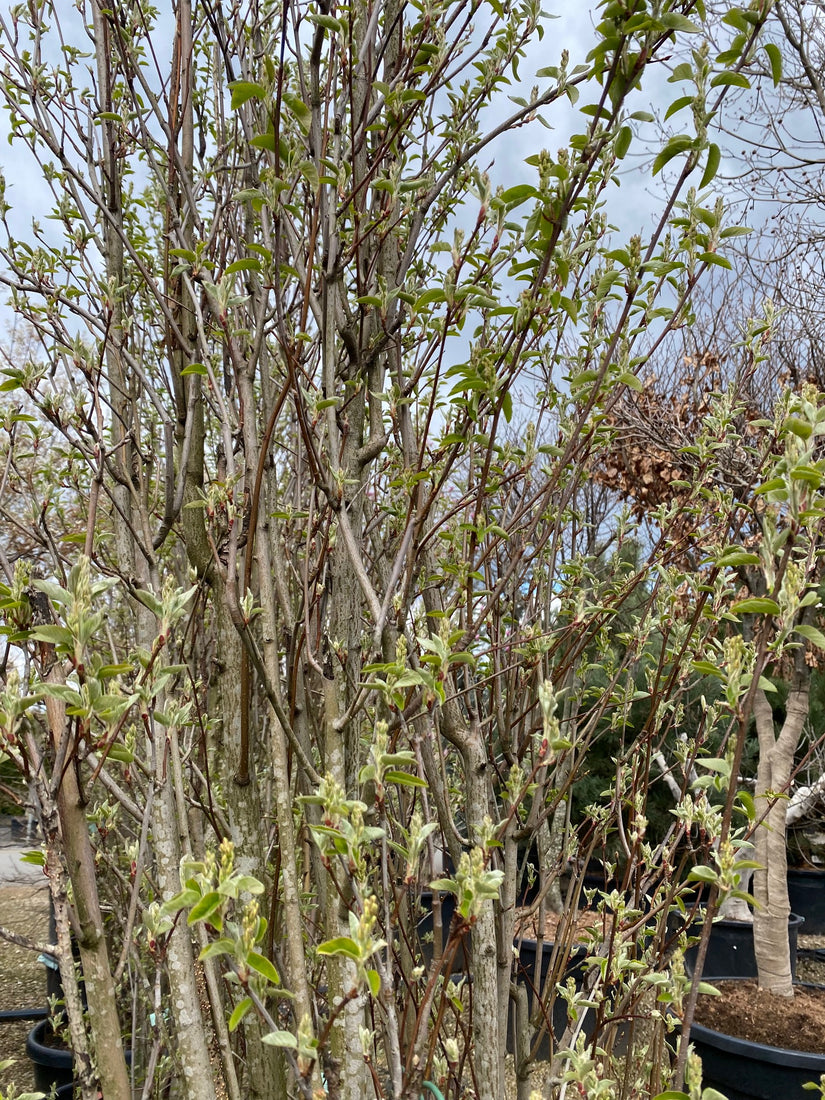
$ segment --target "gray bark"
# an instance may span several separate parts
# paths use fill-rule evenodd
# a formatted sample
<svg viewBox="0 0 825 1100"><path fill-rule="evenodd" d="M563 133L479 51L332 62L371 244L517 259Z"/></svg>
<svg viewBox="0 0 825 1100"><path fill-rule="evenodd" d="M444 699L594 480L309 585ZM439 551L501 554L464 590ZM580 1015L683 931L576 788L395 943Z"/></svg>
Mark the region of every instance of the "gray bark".
<svg viewBox="0 0 825 1100"><path fill-rule="evenodd" d="M764 691L758 691L753 705L759 743L759 759L755 800L758 825L754 836L755 858L761 866L754 873L754 894L757 904L754 914L754 940L760 988L785 997L793 996L788 933L789 904L787 882L786 820L787 800L784 796L789 787L795 751L808 714L810 671L805 666L795 672L786 706L786 716L779 734L775 734L772 708Z"/></svg>

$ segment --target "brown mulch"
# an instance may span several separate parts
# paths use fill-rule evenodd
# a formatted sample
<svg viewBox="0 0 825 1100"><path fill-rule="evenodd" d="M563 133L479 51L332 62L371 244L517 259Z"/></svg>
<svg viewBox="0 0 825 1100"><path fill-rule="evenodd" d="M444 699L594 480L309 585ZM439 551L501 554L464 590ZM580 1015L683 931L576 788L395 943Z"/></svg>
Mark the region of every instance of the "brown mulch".
<svg viewBox="0 0 825 1100"><path fill-rule="evenodd" d="M825 1055L825 990L813 990L797 989L793 998L779 997L758 989L755 982L747 981L727 982L714 980L713 985L720 991L721 996L706 995L701 997L696 1009L696 1022L725 1034L776 1047Z"/></svg>
<svg viewBox="0 0 825 1100"><path fill-rule="evenodd" d="M591 910L583 910L576 916L572 941L584 943L589 942L591 938L588 933L604 925L605 915ZM517 938L538 939L538 911L523 910L516 917L515 933ZM555 943L561 921L569 919L567 915L547 912L545 916L543 938L547 943Z"/></svg>

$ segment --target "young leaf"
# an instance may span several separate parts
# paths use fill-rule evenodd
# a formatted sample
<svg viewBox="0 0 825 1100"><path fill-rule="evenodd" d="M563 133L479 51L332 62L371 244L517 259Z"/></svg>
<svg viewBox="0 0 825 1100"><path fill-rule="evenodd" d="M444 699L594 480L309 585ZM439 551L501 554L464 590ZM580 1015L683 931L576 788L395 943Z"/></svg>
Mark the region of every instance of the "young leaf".
<svg viewBox="0 0 825 1100"><path fill-rule="evenodd" d="M228 1022L228 1028L230 1032L235 1031L245 1016L252 1007L253 1003L251 998L245 996L238 1004L233 1011Z"/></svg>
<svg viewBox="0 0 825 1100"><path fill-rule="evenodd" d="M676 135L669 140L662 151L658 154L654 161L651 174L656 175L671 159L693 148L695 139L687 135Z"/></svg>
<svg viewBox="0 0 825 1100"><path fill-rule="evenodd" d="M280 985L280 977L275 967L271 961L259 953L251 950L246 957L249 967L264 977L274 985Z"/></svg>
<svg viewBox="0 0 825 1100"><path fill-rule="evenodd" d="M721 158L720 147L715 143L710 143L708 150L708 157L705 169L700 184L700 190L705 188L710 184L717 174Z"/></svg>
<svg viewBox="0 0 825 1100"><path fill-rule="evenodd" d="M252 270L258 272L262 271L262 266L260 260L254 257L246 257L230 264L226 269L224 275L230 275L240 271Z"/></svg>
<svg viewBox="0 0 825 1100"><path fill-rule="evenodd" d="M768 57L774 86L778 86L782 78L782 56L779 47L773 43L766 43L763 47Z"/></svg>
<svg viewBox="0 0 825 1100"><path fill-rule="evenodd" d="M718 879L718 873L710 867L704 866L697 866L690 871L687 877L687 882L695 881L709 883L715 883Z"/></svg>
<svg viewBox="0 0 825 1100"><path fill-rule="evenodd" d="M663 12L659 17L659 23L667 29L683 33L694 34L699 33L702 29L685 16L676 12L671 11L669 12Z"/></svg>
<svg viewBox="0 0 825 1100"><path fill-rule="evenodd" d="M806 624L800 624L794 628L794 632L801 635L810 641L818 648L825 650L825 634L814 626Z"/></svg>
<svg viewBox="0 0 825 1100"><path fill-rule="evenodd" d="M204 895L192 908L187 919L187 924L192 925L204 919L215 927L220 929L220 919L216 912L222 904L223 900L222 895L215 891L211 891Z"/></svg>
<svg viewBox="0 0 825 1100"><path fill-rule="evenodd" d="M293 1049L297 1049L298 1044L297 1039L292 1033L282 1030L276 1030L262 1036L262 1041L270 1045L281 1048Z"/></svg>
<svg viewBox="0 0 825 1100"><path fill-rule="evenodd" d="M326 956L341 955L354 959L359 959L361 955L360 950L354 940L349 937L342 936L331 939L320 944L317 949L318 954Z"/></svg>
<svg viewBox="0 0 825 1100"><path fill-rule="evenodd" d="M724 71L715 75L711 81L711 87L725 86L740 87L750 89L750 81L741 73L728 71Z"/></svg>
<svg viewBox="0 0 825 1100"><path fill-rule="evenodd" d="M765 597L750 597L737 602L732 605L731 611L735 613L746 613L780 615L780 610L779 605L772 599Z"/></svg>
<svg viewBox="0 0 825 1100"><path fill-rule="evenodd" d="M615 143L614 149L615 155L618 160L622 160L628 151L632 138L632 129L628 126L623 126L618 133Z"/></svg>
<svg viewBox="0 0 825 1100"><path fill-rule="evenodd" d="M230 85L231 95L231 109L236 110L251 98L263 99L266 95L266 90L261 85L252 82L236 81Z"/></svg>

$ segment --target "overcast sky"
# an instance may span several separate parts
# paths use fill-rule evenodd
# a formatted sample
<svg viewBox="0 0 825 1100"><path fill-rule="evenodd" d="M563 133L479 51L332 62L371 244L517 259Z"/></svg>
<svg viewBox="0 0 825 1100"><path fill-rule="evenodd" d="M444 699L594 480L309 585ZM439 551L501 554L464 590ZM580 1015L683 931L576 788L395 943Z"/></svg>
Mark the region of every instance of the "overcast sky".
<svg viewBox="0 0 825 1100"><path fill-rule="evenodd" d="M502 136L481 156L481 167L488 167L493 181L504 186L535 179L535 170L524 164L526 158L545 147L552 152L568 144L571 134L583 132L588 120L580 109L596 92L584 89L581 100L574 106L563 98L544 113L552 130L536 123ZM608 216L619 228L623 238L634 232L649 233L661 209L667 182L662 178L651 179L649 167L651 157L661 142L656 124L634 124L639 133L625 159L620 188L610 187ZM516 109L507 94L528 96L538 69L558 63L563 47L569 51L571 68L584 61L595 41L593 16L587 4L566 3L561 16L548 22L542 42L535 38L519 69L524 87L503 89L489 109L489 123L498 125ZM10 220L14 233L28 236L32 218L40 219L47 233L50 225L46 219L54 199L19 141L9 147L5 113L0 111L0 158L8 184L7 198L14 208ZM648 70L642 89L637 91L631 109L657 110L660 115L678 92L674 86L667 83L668 67L659 63ZM721 178L714 187L724 189ZM162 58L165 52L160 48L157 55Z"/></svg>
<svg viewBox="0 0 825 1100"><path fill-rule="evenodd" d="M586 100L586 94L574 108L566 99L552 105L545 115L552 131L537 123L502 137L489 151L491 175L496 183L509 186L521 179L535 178L533 171L524 165L525 158L545 147L554 152L568 143L570 135L582 131L587 121L580 108ZM563 15L548 22L543 41L534 40L520 68L524 88L510 88L509 95L528 94L539 68L557 63L563 48L569 49L571 68L584 60L595 42L592 14L586 5L567 4ZM9 187L8 198L14 207L13 222L16 231L22 234L27 231L33 217L44 219L52 202L50 193L19 142L9 147L5 112L0 112L0 157ZM611 206L611 215L628 231L642 229L651 219L651 212L657 204L650 189L648 173L636 171L641 146L634 142L620 190ZM659 66L649 72L644 86L638 94L638 108L666 102L673 93L673 89L665 84L667 72ZM516 109L504 90L491 107L490 116L496 124Z"/></svg>

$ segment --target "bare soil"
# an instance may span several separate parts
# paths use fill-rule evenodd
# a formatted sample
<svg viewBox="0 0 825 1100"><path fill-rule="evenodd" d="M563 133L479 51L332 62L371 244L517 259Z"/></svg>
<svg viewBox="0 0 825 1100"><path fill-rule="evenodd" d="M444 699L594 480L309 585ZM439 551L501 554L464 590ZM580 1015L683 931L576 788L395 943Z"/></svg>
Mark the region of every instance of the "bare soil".
<svg viewBox="0 0 825 1100"><path fill-rule="evenodd" d="M720 991L721 996L702 995L697 1005L695 1021L714 1030L740 1038L781 1048L812 1053L825 1054L825 990L797 989L793 998L787 999L759 990L754 981L716 982L712 984Z"/></svg>
<svg viewBox="0 0 825 1100"><path fill-rule="evenodd" d="M37 953L0 939L0 1011L12 1009L45 1007L46 1003L46 973L44 965L37 961ZM45 883L0 886L0 926L41 942L48 940L48 888ZM26 1036L34 1025L33 1021L0 1021L0 1061L13 1057L15 1064L0 1073L0 1090L5 1091L13 1081L19 1091L31 1091L34 1087L32 1068L25 1051Z"/></svg>

